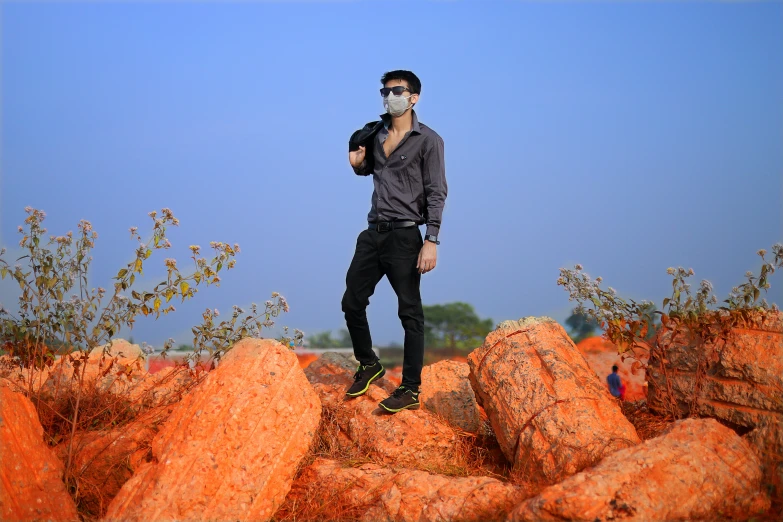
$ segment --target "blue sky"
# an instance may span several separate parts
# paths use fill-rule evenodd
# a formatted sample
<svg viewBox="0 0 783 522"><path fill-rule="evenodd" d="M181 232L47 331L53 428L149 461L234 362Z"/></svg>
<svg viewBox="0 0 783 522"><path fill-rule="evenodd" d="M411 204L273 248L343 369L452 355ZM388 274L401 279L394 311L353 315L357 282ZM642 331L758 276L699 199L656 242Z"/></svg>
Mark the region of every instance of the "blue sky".
<svg viewBox="0 0 783 522"><path fill-rule="evenodd" d="M436 270L422 277L424 304L465 301L494 321L547 314L563 321L573 305L557 282L558 268L579 263L628 298L661 301L671 289L667 266L693 267L697 280L710 279L721 298L760 262L755 252L783 239L783 2L592 3L399 1L319 3L66 3L2 2L2 137L0 154L0 243L13 247L26 204L46 210L49 231L61 234L88 218L99 233L91 284L103 287L133 253L127 227L146 225L148 211L170 206L182 224L170 234L173 252L151 258L161 270L147 272L153 285L163 273L163 257L187 258L187 245L219 240L242 245L236 269L226 274L220 288L207 288L164 320L137 322L133 338L159 344L170 336L183 343L205 307L228 311L231 305L265 301L273 290L287 296L292 310L278 323L312 332L345 327L339 304L357 235L365 225L372 189L371 179L354 176L346 160L349 133L380 114L379 78L384 71L399 68L415 70L423 84L418 117L444 137L449 188ZM367 311L376 344L402 340L394 293L383 279ZM783 305L783 274L774 275L769 298ZM0 300L10 308L17 294L9 285L0 286Z"/></svg>

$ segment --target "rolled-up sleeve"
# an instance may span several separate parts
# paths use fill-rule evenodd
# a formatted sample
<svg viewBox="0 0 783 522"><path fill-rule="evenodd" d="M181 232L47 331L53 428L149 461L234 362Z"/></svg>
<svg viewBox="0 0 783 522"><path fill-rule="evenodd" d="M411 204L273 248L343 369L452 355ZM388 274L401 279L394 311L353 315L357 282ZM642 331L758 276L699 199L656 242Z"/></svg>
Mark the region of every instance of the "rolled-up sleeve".
<svg viewBox="0 0 783 522"><path fill-rule="evenodd" d="M360 165L359 167L355 167L351 166L355 174L361 176L366 176L370 174L371 172L367 167L367 163L366 158Z"/></svg>
<svg viewBox="0 0 783 522"><path fill-rule="evenodd" d="M424 152L422 170L422 177L426 202L427 215L426 219L427 235L438 235L441 226L444 207L447 194L447 185L445 173L444 143L440 136L434 135L428 142Z"/></svg>

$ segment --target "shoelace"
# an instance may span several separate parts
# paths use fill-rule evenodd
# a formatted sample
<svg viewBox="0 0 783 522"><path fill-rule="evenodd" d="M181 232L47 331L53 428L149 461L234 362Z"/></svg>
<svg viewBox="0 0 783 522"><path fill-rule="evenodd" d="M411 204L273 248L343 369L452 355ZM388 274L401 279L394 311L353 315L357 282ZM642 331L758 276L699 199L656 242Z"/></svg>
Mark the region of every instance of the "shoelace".
<svg viewBox="0 0 783 522"><path fill-rule="evenodd" d="M354 375L354 381L357 382L361 379L362 375L362 372L369 366L364 366L360 365L357 371Z"/></svg>
<svg viewBox="0 0 783 522"><path fill-rule="evenodd" d="M400 398L405 392L410 391L401 386L396 389L392 392L392 396L396 398Z"/></svg>

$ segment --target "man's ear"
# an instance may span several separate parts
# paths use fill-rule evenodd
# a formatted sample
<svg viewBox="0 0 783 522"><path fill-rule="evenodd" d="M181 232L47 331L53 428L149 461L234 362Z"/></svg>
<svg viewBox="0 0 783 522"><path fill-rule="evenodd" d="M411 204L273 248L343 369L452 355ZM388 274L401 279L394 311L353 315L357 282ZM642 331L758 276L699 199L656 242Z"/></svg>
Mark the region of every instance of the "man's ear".
<svg viewBox="0 0 783 522"><path fill-rule="evenodd" d="M417 103L419 98L419 94L412 94L410 98L410 102L413 104Z"/></svg>

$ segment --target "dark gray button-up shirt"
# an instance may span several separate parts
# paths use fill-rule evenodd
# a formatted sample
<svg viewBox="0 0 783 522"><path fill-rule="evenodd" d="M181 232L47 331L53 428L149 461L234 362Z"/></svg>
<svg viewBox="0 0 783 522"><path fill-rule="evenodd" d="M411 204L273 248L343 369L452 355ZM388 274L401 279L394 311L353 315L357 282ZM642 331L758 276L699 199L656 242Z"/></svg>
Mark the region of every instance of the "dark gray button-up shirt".
<svg viewBox="0 0 783 522"><path fill-rule="evenodd" d="M441 137L426 125L419 123L415 112L412 112L412 129L405 135L396 148L387 159L383 145L388 136L388 116L384 118L386 126L378 132L374 146L374 156L375 166L373 172L367 172L364 163L353 171L359 175L373 175L374 190L372 196L368 222L408 220L427 225L426 235L438 235L447 193L447 185L445 176L444 143Z"/></svg>

